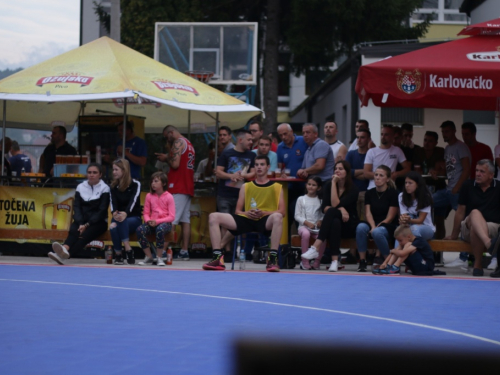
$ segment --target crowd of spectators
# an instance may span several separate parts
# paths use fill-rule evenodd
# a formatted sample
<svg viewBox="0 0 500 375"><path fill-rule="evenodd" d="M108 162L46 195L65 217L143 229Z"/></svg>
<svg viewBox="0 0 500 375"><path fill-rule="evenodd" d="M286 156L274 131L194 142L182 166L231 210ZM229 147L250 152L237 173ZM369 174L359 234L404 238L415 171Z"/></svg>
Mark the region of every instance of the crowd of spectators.
<svg viewBox="0 0 500 375"><path fill-rule="evenodd" d="M148 212L143 212L144 224L138 209L139 178L147 156L145 142L133 134L133 123L127 123L124 149L120 139L115 152L126 157L114 160L111 190L101 179L100 165L90 164L87 170L87 180L77 187L73 223L64 244L55 243L49 256L62 265L72 249L81 247L107 229L111 230L117 264L135 263L128 236L136 230L147 257L140 264L163 263L148 247L145 236L153 232L158 234L158 251L166 250L160 238L178 224L182 227L182 246L179 258L189 260L190 218L190 202L194 192L194 179L218 178L217 212L210 215L209 224L212 244L217 243L213 259L203 268L216 270L224 269L223 255L229 251L232 235L258 230L265 235L250 235L245 250L249 255L255 247L266 245L272 236L267 268L271 272L279 271L276 255L282 222L276 218L287 216L289 235L294 224L302 240L301 269L318 269L325 252L331 257L329 271L335 272L342 268L340 257L340 238L356 238L357 249L350 249L359 259L358 272L366 272L371 263L374 273L397 274L403 260L416 273L432 274L435 260L430 261L427 247L419 240L443 239L452 240L461 239L471 244L472 254L464 253L444 267L472 267L474 276L483 276L482 254L494 251L500 225L500 190L496 178L500 156L500 145L492 152L489 146L477 141L475 124L466 121L461 127L462 141L458 139L456 125L451 121L445 121L439 126L446 148L438 147L439 133L426 131L421 147L413 137L413 126L407 123L400 126L382 124L379 146L372 142L368 121L360 119L355 124L355 138L348 147L337 139L338 129L334 121L325 122L322 140L317 124L304 123L301 135L296 135L289 124L279 124L276 132L265 136L261 122L255 121L234 133L226 126L219 129L217 151L213 141L209 146L208 157L200 162L195 174L195 147L173 126L169 125L162 131L167 144L166 152L156 154L158 171L151 178ZM41 169L51 176L56 155L77 153L66 141L65 127L56 126L41 159ZM15 173L31 171L30 159L24 155L17 141L6 140L5 164ZM288 203L283 199L282 192L272 180L275 171L286 171L293 180L288 183ZM500 277L496 256L494 252L486 269L494 270L492 277ZM446 237L444 221L453 210L453 232ZM111 202L112 221L109 226L105 223L103 208ZM374 240L377 250L371 255L367 245L369 238ZM418 260L430 265L423 268L416 267L415 253L420 253ZM118 134L123 135L123 123L118 125Z"/></svg>

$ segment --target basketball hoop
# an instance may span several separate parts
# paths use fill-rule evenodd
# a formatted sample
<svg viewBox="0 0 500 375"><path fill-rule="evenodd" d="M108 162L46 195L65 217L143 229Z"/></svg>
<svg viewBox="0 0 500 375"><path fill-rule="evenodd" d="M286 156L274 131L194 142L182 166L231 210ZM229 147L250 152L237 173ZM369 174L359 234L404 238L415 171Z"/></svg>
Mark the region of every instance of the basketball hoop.
<svg viewBox="0 0 500 375"><path fill-rule="evenodd" d="M194 71L186 71L185 74L199 81L207 84L214 75L214 73L209 71L196 71L192 70Z"/></svg>

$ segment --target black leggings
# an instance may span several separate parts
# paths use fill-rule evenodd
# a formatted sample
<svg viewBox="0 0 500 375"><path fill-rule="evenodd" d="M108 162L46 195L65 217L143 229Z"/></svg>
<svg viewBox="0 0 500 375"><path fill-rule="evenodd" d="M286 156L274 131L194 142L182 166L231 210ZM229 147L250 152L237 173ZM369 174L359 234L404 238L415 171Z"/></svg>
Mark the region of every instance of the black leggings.
<svg viewBox="0 0 500 375"><path fill-rule="evenodd" d="M97 223L93 224L86 228L82 235L78 232L79 225L74 222L71 224L67 239L65 240L64 244L69 246L71 252L83 250L88 243L94 240L102 234L106 232L108 227L106 222L103 220Z"/></svg>
<svg viewBox="0 0 500 375"><path fill-rule="evenodd" d="M341 238L354 238L357 220L350 217L347 222L342 222L342 215L340 210L332 206L326 213L323 219L318 236L318 240L324 241L329 240L329 247L333 256L337 256L340 255L340 248Z"/></svg>

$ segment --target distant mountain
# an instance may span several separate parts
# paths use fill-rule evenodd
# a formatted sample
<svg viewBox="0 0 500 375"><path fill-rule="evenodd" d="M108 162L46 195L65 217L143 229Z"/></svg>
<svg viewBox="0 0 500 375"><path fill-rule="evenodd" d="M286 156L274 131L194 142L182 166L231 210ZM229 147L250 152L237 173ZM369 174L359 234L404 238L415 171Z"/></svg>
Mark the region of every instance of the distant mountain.
<svg viewBox="0 0 500 375"><path fill-rule="evenodd" d="M18 68L14 70L7 69L5 70L0 70L0 79L2 79L20 71L24 69L22 68Z"/></svg>

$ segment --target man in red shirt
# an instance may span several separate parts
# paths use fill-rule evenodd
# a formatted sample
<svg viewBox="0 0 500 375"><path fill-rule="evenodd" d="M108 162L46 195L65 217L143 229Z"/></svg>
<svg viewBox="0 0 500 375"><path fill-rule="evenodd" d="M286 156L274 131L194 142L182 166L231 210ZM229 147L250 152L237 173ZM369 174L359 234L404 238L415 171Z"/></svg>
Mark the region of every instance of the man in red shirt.
<svg viewBox="0 0 500 375"><path fill-rule="evenodd" d="M475 167L480 160L487 159L494 162L493 154L491 148L487 145L476 140L476 136L477 130L475 124L471 122L465 122L462 126L462 137L464 142L468 147L470 151L471 155L470 179L475 181L476 175Z"/></svg>
<svg viewBox="0 0 500 375"><path fill-rule="evenodd" d="M191 230L190 223L190 207L191 199L194 195L194 177L195 151L193 146L188 139L183 137L176 127L169 125L164 128L163 134L170 146L170 151L168 155L156 153L158 160L166 162L170 165L170 169L168 173L168 179L169 183L168 190L174 197L176 212L175 219L172 225L177 225L180 221L182 229L182 247L178 257L184 260L189 260L189 255L188 250Z"/></svg>

